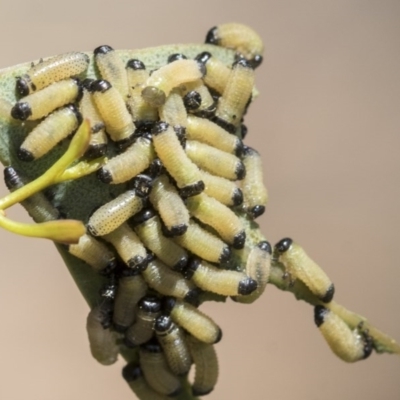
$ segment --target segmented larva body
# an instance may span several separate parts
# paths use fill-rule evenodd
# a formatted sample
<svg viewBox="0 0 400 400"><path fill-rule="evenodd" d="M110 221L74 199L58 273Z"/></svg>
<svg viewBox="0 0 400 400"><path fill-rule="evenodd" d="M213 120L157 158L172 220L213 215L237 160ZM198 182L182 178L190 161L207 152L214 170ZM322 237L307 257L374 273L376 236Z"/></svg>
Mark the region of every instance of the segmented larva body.
<svg viewBox="0 0 400 400"><path fill-rule="evenodd" d="M314 318L316 324L332 351L340 358L344 361L349 362L355 362L369 357L373 349L372 340L367 331L363 331L362 326L353 330L337 315L330 310L320 305L315 307Z"/></svg>
<svg viewBox="0 0 400 400"><path fill-rule="evenodd" d="M93 213L88 222L87 227L88 231L94 236L103 236L113 231L134 215L138 213L143 207L143 199L139 196L135 190L129 190L102 206Z"/></svg>
<svg viewBox="0 0 400 400"><path fill-rule="evenodd" d="M260 65L262 61L263 45L262 39L260 37L255 31L246 25L235 23L225 23L212 28L207 34L206 39L206 43L213 44L233 49L237 51L239 56L248 59L254 68Z"/></svg>
<svg viewBox="0 0 400 400"><path fill-rule="evenodd" d="M90 60L87 54L76 52L72 52L53 57L38 63L30 68L27 73L17 78L16 87L18 93L22 96L26 96L31 93L44 88L56 82L75 76L77 76L86 71Z"/></svg>
<svg viewBox="0 0 400 400"><path fill-rule="evenodd" d="M181 384L179 379L169 368L161 347L158 343L150 343L142 346L139 351L140 361L144 376L149 385L157 392L164 395L174 397L181 391Z"/></svg>
<svg viewBox="0 0 400 400"><path fill-rule="evenodd" d="M331 301L334 295L334 285L324 271L312 260L308 256L303 249L289 238L283 239L275 245L275 249L278 255L278 260L283 263L290 280L298 279L303 282L318 299L325 303L327 303Z"/></svg>
<svg viewBox="0 0 400 400"><path fill-rule="evenodd" d="M192 387L192 391L195 396L203 396L209 394L214 388L217 382L219 371L217 355L213 345L201 342L192 337L188 337L188 342L190 351L195 367L195 375Z"/></svg>
<svg viewBox="0 0 400 400"><path fill-rule="evenodd" d="M124 276L119 279L119 281L114 303L113 321L115 329L121 332L125 331L130 326L131 326L135 319L135 309L137 304L142 297L144 297L147 292L148 288L147 284L139 273L135 273L132 275Z"/></svg>
<svg viewBox="0 0 400 400"><path fill-rule="evenodd" d="M188 347L186 341L186 336L182 329L171 320L170 316L162 315L156 319L154 327L158 340L163 349L168 364L172 372L177 375L180 376L184 375L188 373L192 362Z"/></svg>
<svg viewBox="0 0 400 400"><path fill-rule="evenodd" d="M18 153L19 158L24 161L32 161L41 157L46 154L60 142L76 130L82 121L81 115L80 114L74 105L70 105L59 109L52 113L31 131L20 147Z"/></svg>
<svg viewBox="0 0 400 400"><path fill-rule="evenodd" d="M93 357L100 363L104 365L110 365L116 362L119 354L119 347L117 343L118 336L114 331L110 329L111 323L111 317L113 306L110 301L104 301L99 305L94 307L90 312L87 318L86 327L90 345L90 349Z"/></svg>
<svg viewBox="0 0 400 400"><path fill-rule="evenodd" d="M53 111L58 108L74 102L78 98L80 91L80 84L78 80L74 79L66 79L52 84L41 90L27 96L18 101L13 107L11 111L11 116L18 120L37 120L45 117Z"/></svg>

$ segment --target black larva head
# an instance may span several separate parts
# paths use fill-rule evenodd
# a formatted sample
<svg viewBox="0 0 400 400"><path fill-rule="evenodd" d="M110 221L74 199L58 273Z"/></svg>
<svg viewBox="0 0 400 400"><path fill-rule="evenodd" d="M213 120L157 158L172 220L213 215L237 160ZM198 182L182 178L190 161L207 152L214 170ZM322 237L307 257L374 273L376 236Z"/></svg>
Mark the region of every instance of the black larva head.
<svg viewBox="0 0 400 400"><path fill-rule="evenodd" d="M129 259L127 263L129 268L139 271L143 271L147 268L149 261L146 257L142 257L142 256L137 255L130 259Z"/></svg>
<svg viewBox="0 0 400 400"><path fill-rule="evenodd" d="M150 193L152 188L153 182L153 178L148 175L143 174L139 174L131 181L130 186L131 187L135 190L137 195L144 198L147 197Z"/></svg>
<svg viewBox="0 0 400 400"><path fill-rule="evenodd" d="M174 53L169 56L167 60L167 63L170 63L178 60L187 59L187 58L184 54L180 53Z"/></svg>
<svg viewBox="0 0 400 400"><path fill-rule="evenodd" d="M202 101L201 95L196 91L195 92L194 90L189 92L183 97L183 101L186 108L189 111L197 110L200 106Z"/></svg>
<svg viewBox="0 0 400 400"><path fill-rule="evenodd" d="M140 346L141 349L146 352L153 353L161 353L162 351L162 349L159 343L155 341L150 341Z"/></svg>
<svg viewBox="0 0 400 400"><path fill-rule="evenodd" d="M81 83L82 88L87 90L90 91L92 90L90 89L92 84L95 80L90 78L85 78L87 79L84 79Z"/></svg>
<svg viewBox="0 0 400 400"><path fill-rule="evenodd" d="M10 190L17 187L18 186L22 186L23 184L17 172L13 167L10 166L5 168L3 172L4 174L4 180L7 187Z"/></svg>
<svg viewBox="0 0 400 400"><path fill-rule="evenodd" d="M186 224L180 224L178 225L173 226L168 230L168 235L169 237L180 236L184 234L187 230L188 229L188 225Z"/></svg>
<svg viewBox="0 0 400 400"><path fill-rule="evenodd" d="M142 211L135 215L132 219L133 224L135 225L139 225L144 223L155 216L156 216L156 214L154 210L149 208L149 209L142 210Z"/></svg>
<svg viewBox="0 0 400 400"><path fill-rule="evenodd" d="M163 310L166 314L170 314L176 304L176 299L168 296L163 299Z"/></svg>
<svg viewBox="0 0 400 400"><path fill-rule="evenodd" d="M112 86L108 81L104 80L94 80L90 86L90 91L95 92L99 92L103 93L110 89Z"/></svg>
<svg viewBox="0 0 400 400"><path fill-rule="evenodd" d="M243 163L241 162L240 161L237 165L235 173L236 173L237 180L243 180L246 175L246 169Z"/></svg>
<svg viewBox="0 0 400 400"><path fill-rule="evenodd" d="M250 215L255 219L263 214L264 214L265 210L265 206L261 205L257 205L255 206L249 210Z"/></svg>
<svg viewBox="0 0 400 400"><path fill-rule="evenodd" d="M169 124L168 123L163 121L158 121L160 122L155 123L152 129L151 133L155 136L160 134L164 132L169 128Z"/></svg>
<svg viewBox="0 0 400 400"><path fill-rule="evenodd" d="M232 66L232 68L235 68L240 67L252 69L253 67L251 63L251 62L246 59L239 56L233 63Z"/></svg>
<svg viewBox="0 0 400 400"><path fill-rule="evenodd" d="M246 125L242 124L240 128L241 137L243 140L246 136L248 132L248 129Z"/></svg>
<svg viewBox="0 0 400 400"><path fill-rule="evenodd" d="M275 245L275 249L279 255L280 254L286 252L291 246L293 242L293 240L289 238L284 238Z"/></svg>
<svg viewBox="0 0 400 400"><path fill-rule="evenodd" d="M176 134L179 141L183 148L186 148L186 127L179 125L175 125L173 128Z"/></svg>
<svg viewBox="0 0 400 400"><path fill-rule="evenodd" d="M235 154L237 157L241 157L244 152L244 145L241 139L238 138L236 144L235 150Z"/></svg>
<svg viewBox="0 0 400 400"><path fill-rule="evenodd" d="M113 180L113 178L111 174L108 170L104 168L100 168L97 172L96 174L99 180L104 183L106 184L110 184Z"/></svg>
<svg viewBox="0 0 400 400"><path fill-rule="evenodd" d="M143 62L137 59L131 59L127 62L126 67L131 69L134 70L145 70L146 68Z"/></svg>
<svg viewBox="0 0 400 400"><path fill-rule="evenodd" d="M267 241L260 241L257 245L260 249L270 254L272 254L272 248L271 244Z"/></svg>
<svg viewBox="0 0 400 400"><path fill-rule="evenodd" d="M211 44L218 45L219 41L218 32L218 28L219 27L215 26L208 31L206 36L205 43Z"/></svg>
<svg viewBox="0 0 400 400"><path fill-rule="evenodd" d="M16 84L16 90L19 95L23 96L27 96L29 93L29 86L28 82L29 78L28 76L25 76L21 77L17 77Z"/></svg>
<svg viewBox="0 0 400 400"><path fill-rule="evenodd" d="M21 101L23 102L17 102L13 107L11 110L11 116L15 119L24 121L29 118L32 114L32 111L30 106L29 103L25 102Z"/></svg>
<svg viewBox="0 0 400 400"><path fill-rule="evenodd" d="M212 57L211 53L207 52L203 52L199 54L195 57L195 60L201 63L206 64L211 57Z"/></svg>
<svg viewBox="0 0 400 400"><path fill-rule="evenodd" d="M139 304L139 308L146 312L151 313L158 313L161 309L161 303L159 299L157 297L153 296L145 296L140 300Z"/></svg>
<svg viewBox="0 0 400 400"><path fill-rule="evenodd" d="M236 234L235 236L232 245L235 249L242 249L244 246L246 238L246 234L244 230L243 230Z"/></svg>
<svg viewBox="0 0 400 400"><path fill-rule="evenodd" d="M243 295L248 295L250 294L257 289L258 283L257 285L257 281L249 277L246 277L246 278L239 282L238 290L238 294Z"/></svg>
<svg viewBox="0 0 400 400"><path fill-rule="evenodd" d="M166 332L170 329L172 325L172 321L169 315L160 315L156 320L154 326L154 328L157 333L161 333L161 334Z"/></svg>
<svg viewBox="0 0 400 400"><path fill-rule="evenodd" d="M94 50L94 55L105 54L109 53L110 52L115 50L110 46L106 45L103 45L98 47Z"/></svg>
<svg viewBox="0 0 400 400"><path fill-rule="evenodd" d="M23 148L19 148L17 151L17 155L18 157L21 161L30 162L34 161L35 158L33 154L29 151Z"/></svg>
<svg viewBox="0 0 400 400"><path fill-rule="evenodd" d="M330 311L326 308L324 306L318 305L314 307L314 321L317 327L320 327L324 322L326 318Z"/></svg>
<svg viewBox="0 0 400 400"><path fill-rule="evenodd" d="M241 189L239 188L235 188L235 189L232 196L232 200L233 206L238 206L242 204L243 202L243 193Z"/></svg>
<svg viewBox="0 0 400 400"><path fill-rule="evenodd" d="M328 289L326 293L320 300L325 303L330 303L328 302L332 301L335 291L335 289L334 284L331 284Z"/></svg>
<svg viewBox="0 0 400 400"><path fill-rule="evenodd" d="M364 359L368 358L371 354L373 349L374 349L373 341L371 337L372 336L369 336L367 332L362 332L363 340L364 340L363 355L363 359Z"/></svg>
<svg viewBox="0 0 400 400"><path fill-rule="evenodd" d="M112 300L114 299L117 291L117 285L115 281L113 280L111 280L111 282L104 285L99 291L100 297L107 299Z"/></svg>
<svg viewBox="0 0 400 400"><path fill-rule="evenodd" d="M193 275L201 264L201 262L198 258L194 257L190 259L187 265L187 267L184 271L184 274L187 279L191 279Z"/></svg>
<svg viewBox="0 0 400 400"><path fill-rule="evenodd" d="M228 245L224 246L219 258L219 262L222 263L229 261L230 258L232 253L231 252L231 251Z"/></svg>
<svg viewBox="0 0 400 400"><path fill-rule="evenodd" d="M183 273L187 265L188 261L188 257L187 255L183 255L179 260L173 267L173 271L174 270L178 272Z"/></svg>
<svg viewBox="0 0 400 400"><path fill-rule="evenodd" d="M254 58L248 61L255 70L261 64L263 60L263 56L259 54L258 54L253 57Z"/></svg>
<svg viewBox="0 0 400 400"><path fill-rule="evenodd" d="M185 198L194 196L199 194L204 191L205 187L205 183L201 180L199 181L198 181L193 184L186 186L183 188L179 189L179 193L181 197Z"/></svg>
<svg viewBox="0 0 400 400"><path fill-rule="evenodd" d="M148 169L145 171L150 177L155 178L159 176L165 172L165 169L160 159L159 158L155 158L151 163Z"/></svg>
<svg viewBox="0 0 400 400"><path fill-rule="evenodd" d="M200 303L200 296L202 292L203 291L199 288L194 288L190 290L189 290L184 298L184 301L196 307L198 307Z"/></svg>
<svg viewBox="0 0 400 400"><path fill-rule="evenodd" d="M143 375L142 371L139 365L138 364L130 363L125 366L122 370L122 375L125 381L130 382L134 381L139 378Z"/></svg>

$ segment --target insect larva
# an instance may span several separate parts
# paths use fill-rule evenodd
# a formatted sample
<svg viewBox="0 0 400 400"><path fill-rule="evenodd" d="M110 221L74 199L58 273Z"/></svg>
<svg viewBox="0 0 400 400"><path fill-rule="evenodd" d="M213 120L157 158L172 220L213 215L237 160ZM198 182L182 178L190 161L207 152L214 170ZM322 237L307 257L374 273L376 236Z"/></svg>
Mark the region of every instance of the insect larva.
<svg viewBox="0 0 400 400"><path fill-rule="evenodd" d="M75 101L79 95L80 91L80 85L78 79L68 79L53 83L41 90L31 94L19 100L13 107L11 111L11 115L14 119L23 120L36 120L46 116L56 109L66 105Z"/></svg>
<svg viewBox="0 0 400 400"><path fill-rule="evenodd" d="M216 102L206 86L204 84L202 80L191 82L185 84L181 86L181 90L183 98L184 103L186 108L197 115L203 117L211 117L216 109Z"/></svg>
<svg viewBox="0 0 400 400"><path fill-rule="evenodd" d="M151 141L148 137L140 137L122 153L110 159L107 164L98 171L98 176L101 181L105 183L114 184L123 183L131 179L142 172L147 168L148 168L155 156L154 150ZM129 168L125 167L129 164Z"/></svg>
<svg viewBox="0 0 400 400"><path fill-rule="evenodd" d="M170 314L171 317L174 322L183 328L196 338L204 343L213 344L219 342L222 337L222 332L218 325L209 317L192 305L172 297L165 298L164 307L165 311Z"/></svg>
<svg viewBox="0 0 400 400"><path fill-rule="evenodd" d="M187 119L187 114L185 106L181 96L177 93L171 92L167 98L165 102L159 109L159 114L160 120L164 121L175 128L186 127Z"/></svg>
<svg viewBox="0 0 400 400"><path fill-rule="evenodd" d="M249 147L245 146L242 160L246 170L246 175L241 183L241 187L244 199L243 204L244 209L252 218L256 218L264 213L268 198L268 194L263 181L263 176L262 161L259 153L255 150Z"/></svg>
<svg viewBox="0 0 400 400"><path fill-rule="evenodd" d="M188 254L184 249L170 239L163 235L161 223L159 218L153 210L148 209L137 215L134 219L135 227L134 229L146 247L152 251L159 259L169 267L180 272L186 265L188 260Z"/></svg>
<svg viewBox="0 0 400 400"><path fill-rule="evenodd" d="M127 62L126 68L129 86L130 89L127 104L136 126L139 128L151 126L158 118L158 112L157 108L153 107L144 100L142 96L142 92L145 82L148 78L149 74L144 65L140 60L132 59Z"/></svg>
<svg viewBox="0 0 400 400"><path fill-rule="evenodd" d="M154 327L158 340L164 350L164 354L171 371L176 375L181 376L188 373L192 363L184 332L173 322L169 316L161 315L156 319Z"/></svg>
<svg viewBox="0 0 400 400"><path fill-rule="evenodd" d="M278 242L275 246L279 261L285 266L286 271L291 279L298 279L302 281L318 299L325 303L327 303L331 301L334 295L334 285L322 269L312 260L308 256L303 249L290 238L285 238Z"/></svg>
<svg viewBox="0 0 400 400"><path fill-rule="evenodd" d="M125 334L125 342L129 348L148 342L152 338L154 331L154 322L161 312L161 302L156 296L145 296L139 301L137 310L135 323L129 327Z"/></svg>
<svg viewBox="0 0 400 400"><path fill-rule="evenodd" d="M28 212L35 222L43 222L48 221L55 220L60 218L60 213L58 209L54 207L43 193L39 191L39 193L33 195L20 203ZM9 166L4 169L4 177L5 183L7 187L11 192L15 190L24 186L27 182L14 168Z"/></svg>
<svg viewBox="0 0 400 400"><path fill-rule="evenodd" d="M314 319L316 324L332 351L345 362L355 362L367 358L371 353L373 349L373 344L371 338L366 331L362 332L362 327L351 330L349 327L340 317L330 310L320 305L317 305L314 310Z"/></svg>
<svg viewBox="0 0 400 400"><path fill-rule="evenodd" d="M262 55L263 51L263 42L259 35L252 29L248 26L236 23L227 23L216 26L210 29L206 37L206 43L213 44L236 50L240 56L245 57L251 64L255 68L260 65L263 59Z"/></svg>
<svg viewBox="0 0 400 400"><path fill-rule="evenodd" d="M226 87L222 95L219 99L215 116L214 121L225 129L231 133L235 133L242 120L242 117L251 98L254 85L254 70L246 60L242 59L233 64L231 73Z"/></svg>
<svg viewBox="0 0 400 400"><path fill-rule="evenodd" d="M33 66L27 71L27 73L17 78L16 87L17 92L22 96L26 96L32 92L39 90L55 82L79 75L87 69L89 62L89 58L86 54L77 52L72 52L52 57Z"/></svg>
<svg viewBox="0 0 400 400"><path fill-rule="evenodd" d="M188 336L188 342L189 348L195 367L195 374L192 389L193 395L198 396L203 396L209 394L214 388L217 382L219 372L217 355L213 345L207 344L197 340L193 337Z"/></svg>
<svg viewBox="0 0 400 400"><path fill-rule="evenodd" d="M118 337L117 333L109 329L112 310L112 301L105 300L99 305L94 307L89 313L87 318L86 327L92 356L100 363L103 365L110 365L116 362L118 357L119 349L117 342Z"/></svg>
<svg viewBox="0 0 400 400"><path fill-rule="evenodd" d="M109 273L116 266L116 262L115 255L106 245L89 235L85 234L79 238L79 242L76 244L69 245L68 249L69 253L80 259L84 261L88 264L96 271L105 274Z"/></svg>
<svg viewBox="0 0 400 400"><path fill-rule="evenodd" d="M96 65L100 72L101 77L108 82L119 91L123 98L126 99L129 93L127 73L126 74L125 66L118 54L117 54L113 48L107 45L103 45L98 47L94 50L94 57Z"/></svg>
<svg viewBox="0 0 400 400"><path fill-rule="evenodd" d="M127 364L122 371L123 377L137 397L142 400L167 400L169 398L156 392L149 386L143 376L142 370L138 364Z"/></svg>
<svg viewBox="0 0 400 400"><path fill-rule="evenodd" d="M194 60L180 59L165 65L153 72L147 80L145 85L146 85L142 92L143 98L150 104L155 107L159 107L165 103L167 97L172 89L184 83L198 80L202 78L204 71L201 64Z"/></svg>
<svg viewBox="0 0 400 400"><path fill-rule="evenodd" d="M85 153L85 157L90 159L97 158L105 154L107 147L107 137L105 133L105 126L93 102L92 95L88 89L93 81L92 79L85 79L82 83L83 88L82 97L79 103L79 110L83 119L89 120L92 135L91 136L89 146Z"/></svg>
<svg viewBox="0 0 400 400"><path fill-rule="evenodd" d="M206 67L206 72L203 78L204 83L219 93L222 94L225 89L227 85L231 69L225 65L222 61L218 60L216 57L212 57L211 53L207 52L204 52L195 57L197 61L203 63Z"/></svg>
<svg viewBox="0 0 400 400"><path fill-rule="evenodd" d="M37 159L48 153L53 148L61 141L66 138L77 129L82 121L82 117L74 105L69 105L69 106L61 108L53 112L31 131L21 145L17 153L19 158L24 161L32 161Z"/></svg>
<svg viewBox="0 0 400 400"><path fill-rule="evenodd" d="M196 255L208 261L218 263L222 263L230 259L231 253L229 246L216 236L198 225L198 224L190 220L187 231L183 235L174 237L174 240L180 245Z"/></svg>
<svg viewBox="0 0 400 400"><path fill-rule="evenodd" d="M142 297L146 295L148 288L146 283L138 271L132 273L132 275L124 276L121 277L118 282L118 286L114 303L113 321L115 329L119 332L124 332L134 322L135 316L135 309L137 304Z"/></svg>
<svg viewBox="0 0 400 400"><path fill-rule="evenodd" d="M243 195L241 189L237 187L236 183L227 179L214 175L207 173L209 172L201 171L201 178L205 184L205 188L204 193L214 198L223 204L230 206L238 206L242 204L243 200Z"/></svg>
<svg viewBox="0 0 400 400"><path fill-rule="evenodd" d="M128 190L117 197L98 208L91 216L88 222L87 227L88 231L94 236L103 236L111 232L117 228L131 217L137 213L143 208L144 200L135 190Z"/></svg>
<svg viewBox="0 0 400 400"><path fill-rule="evenodd" d="M135 130L135 126L126 106L123 98L119 91L106 80L95 80L90 86L90 91L92 92L94 101L106 127L106 131L110 136L113 141L117 142L119 146L124 146L131 141Z"/></svg>
<svg viewBox="0 0 400 400"><path fill-rule="evenodd" d="M162 175L154 180L152 190L149 197L150 201L159 214L170 236L175 236L183 234L187 229L189 221L189 213L183 201L179 195L174 185L170 183L169 179L166 175Z"/></svg>
<svg viewBox="0 0 400 400"><path fill-rule="evenodd" d="M209 120L189 115L187 119L186 132L187 139L201 142L209 145L228 153L234 154L240 156L243 150L243 143L237 136L230 134L218 125Z"/></svg>
<svg viewBox="0 0 400 400"><path fill-rule="evenodd" d="M186 277L190 279L201 289L225 296L247 295L253 292L257 287L257 282L242 272L217 268L206 261L195 258L189 264L186 273Z"/></svg>
<svg viewBox="0 0 400 400"><path fill-rule="evenodd" d="M103 237L104 239L112 244L121 258L129 268L139 270L145 268L149 260L149 258L146 250L142 243L134 231L129 227L127 223L124 223L116 229Z"/></svg>
<svg viewBox="0 0 400 400"><path fill-rule="evenodd" d="M194 284L186 279L180 274L172 270L160 261L156 259L151 261L150 261L147 267L142 273L143 276L150 288L151 288L163 295L170 296L182 299L190 303L196 303L198 298L198 291Z"/></svg>
<svg viewBox="0 0 400 400"><path fill-rule="evenodd" d="M164 122L157 122L152 130L154 147L158 156L169 173L175 180L180 191L181 196L186 197L198 194L204 190L204 184L200 177L200 172L198 167L189 159L181 145L177 136L172 126Z"/></svg>
<svg viewBox="0 0 400 400"><path fill-rule="evenodd" d="M272 251L271 246L267 241L261 241L248 252L245 270L246 274L257 282L257 289L249 295L235 297L234 300L239 302L248 304L253 302L259 298L263 293L268 282L271 268L271 255Z"/></svg>
<svg viewBox="0 0 400 400"><path fill-rule="evenodd" d="M145 379L152 389L161 394L172 397L178 395L181 390L181 384L179 378L170 371L161 347L158 343L147 343L149 344L142 345L139 351L140 363Z"/></svg>
<svg viewBox="0 0 400 400"><path fill-rule="evenodd" d="M196 164L200 168L212 174L217 175L230 180L240 180L244 178L246 171L244 165L240 159L234 155L197 141L193 140L188 140L185 149L186 153L190 160Z"/></svg>
<svg viewBox="0 0 400 400"><path fill-rule="evenodd" d="M237 249L242 249L245 243L246 234L242 223L233 211L215 199L202 192L200 195L194 196L187 200L187 207L192 216L196 218L205 224L210 226L215 229L222 239L230 245Z"/></svg>

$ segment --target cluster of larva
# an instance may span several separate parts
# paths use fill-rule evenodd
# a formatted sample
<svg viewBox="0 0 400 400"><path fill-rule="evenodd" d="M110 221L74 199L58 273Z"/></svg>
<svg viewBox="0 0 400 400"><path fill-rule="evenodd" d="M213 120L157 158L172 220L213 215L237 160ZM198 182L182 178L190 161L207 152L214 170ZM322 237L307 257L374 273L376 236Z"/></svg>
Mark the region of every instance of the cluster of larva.
<svg viewBox="0 0 400 400"><path fill-rule="evenodd" d="M150 71L140 59L130 59L125 63L109 45L96 48L92 58L84 53L70 53L51 58L34 65L17 79L16 90L21 97L12 107L11 116L16 120L37 122L16 151L22 162L37 161L77 130L83 120L90 121L91 139L84 157L92 159L106 155L109 159L96 173L102 184L121 188L120 193L86 217L87 233L68 248L69 253L85 262L108 279L87 319L87 331L93 356L104 365L114 364L121 349L138 348L138 359L124 367L123 376L139 398L156 400L180 394L182 376L186 375L194 363L195 374L192 390L195 395L204 395L212 391L218 378L218 365L214 346L223 335L217 324L197 308L209 293L233 298L237 302L251 303L261 296L269 279L272 261L282 265L287 279L302 282L319 302L315 309L315 322L335 353L348 362L367 357L372 349L370 337L359 330L352 331L340 318L323 305L333 299L334 286L324 272L290 239L283 239L274 248L258 234L253 220L264 212L268 196L263 181L261 160L257 151L243 144L242 140L246 132L243 119L254 92L254 70L262 61L263 42L253 30L240 24L226 24L210 29L205 42L234 49L237 57L231 65L227 65L209 52L204 51L191 58L181 53L170 54L162 67ZM24 205L36 221L60 219L60 213L42 192L25 200ZM5 169L5 181L10 190L16 190L25 184L24 178L11 166ZM93 59L94 74L86 73Z"/></svg>

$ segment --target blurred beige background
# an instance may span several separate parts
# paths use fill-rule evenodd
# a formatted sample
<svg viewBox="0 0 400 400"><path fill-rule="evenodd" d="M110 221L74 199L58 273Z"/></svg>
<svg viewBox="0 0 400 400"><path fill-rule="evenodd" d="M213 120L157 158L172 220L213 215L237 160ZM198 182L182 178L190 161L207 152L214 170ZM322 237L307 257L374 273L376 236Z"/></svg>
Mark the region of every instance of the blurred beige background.
<svg viewBox="0 0 400 400"><path fill-rule="evenodd" d="M74 50L90 50L101 44L109 44L116 48L135 48L182 42L202 42L209 28L219 23L234 21L249 24L259 32L266 44L265 61L257 71L257 85L262 95L252 106L247 118L249 132L247 143L257 148L263 155L270 202L266 213L260 220L264 232L273 244L285 235L295 238L329 274L336 284L336 300L365 315L380 328L400 340L400 274L398 245L400 236L400 79L400 2L396 0L289 1L267 0L194 2L184 1L58 1L0 0L1 68L46 56ZM122 362L110 367L101 367L91 358L85 331L85 320L88 310L51 243L23 238L1 232L0 299L0 355L0 400L134 399L120 376ZM208 399L342 400L355 398L391 400L400 399L400 357L374 355L367 361L350 366L338 360L330 351L314 325L311 307L295 301L292 296L269 287L264 296L252 306L209 304L203 308L223 327L224 339L217 347L221 369L219 383ZM22 220L28 220L22 214L12 214Z"/></svg>

